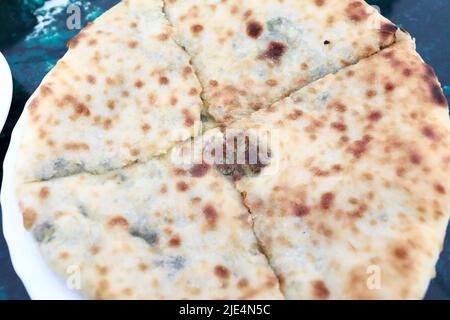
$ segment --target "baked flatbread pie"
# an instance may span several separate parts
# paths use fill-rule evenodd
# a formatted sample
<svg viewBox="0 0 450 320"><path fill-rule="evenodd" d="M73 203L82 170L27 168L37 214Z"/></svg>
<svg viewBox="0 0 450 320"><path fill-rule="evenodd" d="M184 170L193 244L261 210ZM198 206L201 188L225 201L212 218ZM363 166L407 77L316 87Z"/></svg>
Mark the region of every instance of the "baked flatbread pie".
<svg viewBox="0 0 450 320"><path fill-rule="evenodd" d="M27 127L21 152L24 156L19 158L19 174L25 182L45 180L81 172L100 173L138 161L143 161L164 153L175 144L197 134L199 129L200 113L202 104L200 97L201 88L190 64L190 58L172 39L170 27L162 12L162 2L157 0L135 0L122 2L95 21L69 42L69 50L45 79L37 91L29 107Z"/></svg>
<svg viewBox="0 0 450 320"><path fill-rule="evenodd" d="M30 231L51 268L88 299L423 299L441 249L450 213L450 151L450 132L447 102L434 72L416 53L414 41L363 1L311 0L217 1L127 0L110 9L69 43L70 49L32 96L17 166L16 193L26 229Z"/></svg>
<svg viewBox="0 0 450 320"><path fill-rule="evenodd" d="M395 38L396 26L379 14L376 9L359 0L287 0L283 1L263 0L230 0L226 1L210 0L165 0L166 6L165 11L170 21L175 27L175 35L181 45L188 51L204 89L204 95L209 113L219 122L228 122L246 115L256 110L267 107L277 100L313 81L372 54L391 44Z"/></svg>

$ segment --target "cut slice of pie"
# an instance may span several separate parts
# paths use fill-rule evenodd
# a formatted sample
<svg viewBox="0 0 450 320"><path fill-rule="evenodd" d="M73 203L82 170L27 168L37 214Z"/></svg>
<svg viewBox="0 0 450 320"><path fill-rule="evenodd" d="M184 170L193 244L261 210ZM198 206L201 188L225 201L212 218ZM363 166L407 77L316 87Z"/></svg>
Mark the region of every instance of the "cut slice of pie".
<svg viewBox="0 0 450 320"><path fill-rule="evenodd" d="M190 58L172 39L170 27L162 12L162 2L158 0L136 0L121 2L83 30L69 44L69 51L46 77L35 94L26 112L28 117L18 167L22 181L36 181L65 176L83 171L97 173L122 167L136 161L144 161L154 156L163 154L176 143L197 134L199 129L195 124L199 121L202 104L200 97L200 85L190 65Z"/></svg>
<svg viewBox="0 0 450 320"><path fill-rule="evenodd" d="M208 105L209 113L220 122L228 122L270 105L281 98L311 82L368 56L393 43L395 36L396 26L380 15L374 8L360 0L290 0L280 1L264 0L228 1L206 0L165 0L165 11L170 21L174 26L179 43L184 46L192 57L193 64L204 87L204 97Z"/></svg>
<svg viewBox="0 0 450 320"><path fill-rule="evenodd" d="M74 288L88 298L107 299L281 299L278 282L265 257L259 251L251 226L251 220L247 210L243 205L240 196L229 181L206 165L186 166L177 165L166 159L159 159L102 175L95 176L84 174L43 182L27 184L19 188L18 197L24 216L24 224L32 233L44 257L53 269Z"/></svg>
<svg viewBox="0 0 450 320"><path fill-rule="evenodd" d="M306 87L267 109L253 114L251 118L239 121L230 127L236 130L277 133L280 142L270 146L273 161L257 175L236 177L238 190L244 195L246 204L254 217L256 235L263 244L274 270L278 273L285 296L290 299L423 299L430 280L434 275L435 265L442 247L450 212L450 181L446 178L450 172L450 131L447 104L440 85L431 67L425 64L415 50L412 40L404 40L357 64Z"/></svg>

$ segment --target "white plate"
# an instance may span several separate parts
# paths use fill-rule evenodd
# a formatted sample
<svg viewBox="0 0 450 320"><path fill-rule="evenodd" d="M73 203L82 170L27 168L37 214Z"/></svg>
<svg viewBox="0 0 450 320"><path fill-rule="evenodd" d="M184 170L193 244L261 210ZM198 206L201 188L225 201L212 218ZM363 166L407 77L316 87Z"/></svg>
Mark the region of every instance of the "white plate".
<svg viewBox="0 0 450 320"><path fill-rule="evenodd" d="M0 131L2 130L6 121L10 108L12 96L12 91L13 87L11 73L9 66L4 56L0 52Z"/></svg>
<svg viewBox="0 0 450 320"><path fill-rule="evenodd" d="M83 299L80 295L67 287L64 281L57 276L49 267L40 254L36 243L29 232L27 232L23 226L22 215L19 209L14 190L15 180L15 165L26 121L27 113L23 112L13 131L10 145L3 164L3 178L1 192L1 199L3 222L3 231L10 253L13 266L16 272L21 279L28 293L32 299L40 300ZM32 99L33 95L28 101L25 107L26 108Z"/></svg>

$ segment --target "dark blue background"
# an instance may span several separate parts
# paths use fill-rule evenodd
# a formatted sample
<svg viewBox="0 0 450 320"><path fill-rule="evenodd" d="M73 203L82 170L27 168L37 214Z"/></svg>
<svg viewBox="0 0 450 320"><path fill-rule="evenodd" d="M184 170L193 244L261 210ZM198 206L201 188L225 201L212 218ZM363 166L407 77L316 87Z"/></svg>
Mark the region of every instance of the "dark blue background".
<svg viewBox="0 0 450 320"><path fill-rule="evenodd" d="M78 32L67 30L65 23L68 16L64 8L70 3L79 5L82 9L82 25L95 18L119 0L90 1L58 0L66 6L53 8L50 4L56 1L36 0L0 0L0 50L6 57L11 67L14 80L14 94L10 114L5 127L0 136L0 158L3 159L9 144L11 131L20 115L25 103L30 95L36 88L45 74L49 71L66 50L65 42ZM418 50L426 62L434 67L443 86L446 96L450 101L450 0L372 0L368 3L380 6L382 14L407 30L416 38ZM0 299L25 299L29 298L21 282L15 274L10 261L7 247L1 232L0 235ZM446 240L445 248L437 265L438 276L432 282L427 294L427 299L450 299L450 235ZM36 25L42 25L42 21L46 24L44 29L36 29ZM40 9L47 3L47 9Z"/></svg>

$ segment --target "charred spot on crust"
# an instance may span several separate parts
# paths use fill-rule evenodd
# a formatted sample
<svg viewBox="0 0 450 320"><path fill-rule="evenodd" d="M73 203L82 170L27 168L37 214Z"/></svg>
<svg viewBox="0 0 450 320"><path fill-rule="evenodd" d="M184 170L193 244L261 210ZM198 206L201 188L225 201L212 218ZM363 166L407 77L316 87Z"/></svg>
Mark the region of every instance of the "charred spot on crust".
<svg viewBox="0 0 450 320"><path fill-rule="evenodd" d="M132 236L135 237L143 239L145 242L151 246L155 246L157 245L159 241L159 237L157 232L143 225L136 225L131 227L129 231Z"/></svg>
<svg viewBox="0 0 450 320"><path fill-rule="evenodd" d="M263 31L263 27L262 24L256 21L252 21L247 24L247 35L252 38L256 39L259 38Z"/></svg>
<svg viewBox="0 0 450 320"><path fill-rule="evenodd" d="M430 65L424 64L424 69L425 73L423 76L424 79L428 85L431 98L432 101L438 105L443 107L447 107L448 103L447 100L439 83L437 80L437 78L436 74L434 70Z"/></svg>
<svg viewBox="0 0 450 320"><path fill-rule="evenodd" d="M287 50L287 46L281 42L273 41L271 42L270 42L266 50L260 57L260 58L265 59L269 59L275 62L279 63L281 59L286 52Z"/></svg>
<svg viewBox="0 0 450 320"><path fill-rule="evenodd" d="M220 164L216 164L216 168L225 176L229 177L235 181L239 181L243 177L249 176L251 177L259 175L266 166L269 165L271 157L271 151L269 150L264 151L262 147L257 143L251 140L246 134L242 140L237 137L227 138L223 145L223 157L224 161ZM244 145L239 146L238 144L243 141ZM263 152L265 153L264 157L262 156Z"/></svg>
<svg viewBox="0 0 450 320"><path fill-rule="evenodd" d="M397 26L391 23L383 23L380 28L380 29L382 32L395 33L397 30L398 29Z"/></svg>
<svg viewBox="0 0 450 320"><path fill-rule="evenodd" d="M380 28L380 33L383 40L386 40L393 36L396 32L398 28L397 26L391 23L383 23Z"/></svg>
<svg viewBox="0 0 450 320"><path fill-rule="evenodd" d="M432 98L435 103L441 106L447 106L447 100L440 86L436 84L432 84L430 89Z"/></svg>

